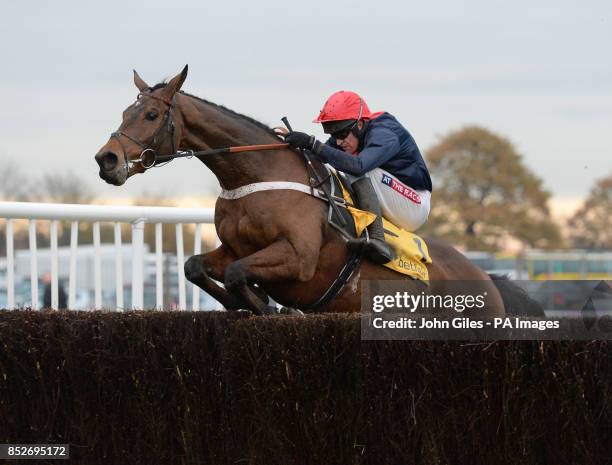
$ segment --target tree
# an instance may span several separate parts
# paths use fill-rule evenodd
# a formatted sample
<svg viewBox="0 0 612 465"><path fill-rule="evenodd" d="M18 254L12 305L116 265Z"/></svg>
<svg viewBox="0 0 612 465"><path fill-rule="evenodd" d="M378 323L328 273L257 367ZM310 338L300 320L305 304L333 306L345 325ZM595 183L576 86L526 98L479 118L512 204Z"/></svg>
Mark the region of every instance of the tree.
<svg viewBox="0 0 612 465"><path fill-rule="evenodd" d="M22 168L22 166L12 160L3 162L2 170L0 170L0 200L9 201L28 201L32 196L32 186L25 174Z"/></svg>
<svg viewBox="0 0 612 465"><path fill-rule="evenodd" d="M66 171L62 173L48 173L43 176L38 186L37 195L40 200L50 202L59 203L90 204L96 195L86 182L81 179L72 171Z"/></svg>
<svg viewBox="0 0 612 465"><path fill-rule="evenodd" d="M599 180L591 190L586 200L580 209L572 216L568 222L573 247L591 249L612 249L612 173L605 178Z"/></svg>
<svg viewBox="0 0 612 465"><path fill-rule="evenodd" d="M509 140L482 127L471 126L449 133L427 152L426 157L433 176L434 187L432 212L426 230L468 248L478 250L493 250L502 248L508 240L515 240L526 246L545 248L557 247L560 243L560 235L558 227L551 219L547 203L551 195L542 187L542 181L523 164L522 158Z"/></svg>

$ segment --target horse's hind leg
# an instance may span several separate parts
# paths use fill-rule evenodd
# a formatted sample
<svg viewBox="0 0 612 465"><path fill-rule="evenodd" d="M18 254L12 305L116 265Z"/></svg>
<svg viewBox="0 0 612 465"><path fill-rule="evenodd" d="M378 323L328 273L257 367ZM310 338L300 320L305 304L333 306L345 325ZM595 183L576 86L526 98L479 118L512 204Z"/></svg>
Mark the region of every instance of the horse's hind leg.
<svg viewBox="0 0 612 465"><path fill-rule="evenodd" d="M218 301L228 310L237 310L245 307L245 302L237 295L233 295L222 287L218 285L215 281L223 282L225 269L230 264L237 259L222 245L209 253L192 256L185 262L184 269L186 278L209 294Z"/></svg>

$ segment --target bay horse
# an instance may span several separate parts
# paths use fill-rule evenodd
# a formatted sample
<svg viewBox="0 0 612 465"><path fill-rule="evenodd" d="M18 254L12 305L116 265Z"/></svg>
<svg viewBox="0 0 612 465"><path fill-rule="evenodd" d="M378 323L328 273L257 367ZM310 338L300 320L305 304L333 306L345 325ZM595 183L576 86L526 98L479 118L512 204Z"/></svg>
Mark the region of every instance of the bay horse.
<svg viewBox="0 0 612 465"><path fill-rule="evenodd" d="M216 250L189 258L184 265L186 278L216 299L228 310L247 309L257 314L270 313L267 296L290 308L307 309L320 299L336 279L348 258L345 238L327 222L327 204L318 198L295 190L266 190L252 193L237 199L218 198L215 208L215 226L221 244ZM279 143L279 138L272 129L248 117L181 91L188 69L186 65L183 71L168 81L151 87L134 70L134 82L139 91L138 99L123 112L123 120L119 128L95 156L101 178L108 183L119 186L132 176L147 171L139 161L145 151L170 154L180 150L202 150L228 146ZM453 280L480 281L487 294L487 317L504 315L503 299L491 277L472 263L458 251L442 240L426 238L433 264L428 265L430 281L429 289L419 281L414 281L387 268L363 260L336 297L315 310L319 312L359 312L361 305L361 281L407 279L417 293L423 291L443 295L448 291L446 283ZM231 190L253 183L286 181L309 186L309 175L303 156L293 149L281 149L198 157L215 175L222 189Z"/></svg>

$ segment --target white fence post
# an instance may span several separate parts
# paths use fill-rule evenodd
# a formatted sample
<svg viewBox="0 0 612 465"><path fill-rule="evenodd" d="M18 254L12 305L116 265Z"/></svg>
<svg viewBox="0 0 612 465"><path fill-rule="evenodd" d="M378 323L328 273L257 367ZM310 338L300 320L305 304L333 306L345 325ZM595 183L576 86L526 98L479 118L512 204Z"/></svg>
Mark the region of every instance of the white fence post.
<svg viewBox="0 0 612 465"><path fill-rule="evenodd" d="M186 292L185 288L184 265L184 258L183 235L182 224L177 222L176 227L176 237L177 259L177 272L178 284L179 300L178 307L181 311L186 309Z"/></svg>
<svg viewBox="0 0 612 465"><path fill-rule="evenodd" d="M115 221L114 226L115 259L116 277L115 281L116 295L116 304L117 310L124 310L123 285L123 270L122 249L121 224Z"/></svg>
<svg viewBox="0 0 612 465"><path fill-rule="evenodd" d="M36 235L36 220L29 220L29 238L30 260L30 266L31 298L31 305L33 309L39 309L38 282L37 252Z"/></svg>
<svg viewBox="0 0 612 465"><path fill-rule="evenodd" d="M58 282L58 220L52 220L50 226L50 236L51 258L51 308L57 310L59 307Z"/></svg>
<svg viewBox="0 0 612 465"><path fill-rule="evenodd" d="M69 309L74 309L76 301L76 263L77 257L78 235L78 222L74 220L71 224L70 245L70 253L69 276L68 308Z"/></svg>
<svg viewBox="0 0 612 465"><path fill-rule="evenodd" d="M160 310L163 309L163 238L163 234L162 223L155 223L155 232L156 273L156 308Z"/></svg>
<svg viewBox="0 0 612 465"><path fill-rule="evenodd" d="M6 239L7 261L7 308L12 310L15 306L14 291L15 268L14 263L14 244L13 223L13 219L7 219L6 226Z"/></svg>
<svg viewBox="0 0 612 465"><path fill-rule="evenodd" d="M144 219L140 218L132 223L132 246L133 250L132 269L132 309L143 309L144 305L144 289L143 285L144 275L143 271L144 261Z"/></svg>
<svg viewBox="0 0 612 465"><path fill-rule="evenodd" d="M102 294L101 261L100 222L94 222L93 227L94 258L94 305L97 310L102 309Z"/></svg>

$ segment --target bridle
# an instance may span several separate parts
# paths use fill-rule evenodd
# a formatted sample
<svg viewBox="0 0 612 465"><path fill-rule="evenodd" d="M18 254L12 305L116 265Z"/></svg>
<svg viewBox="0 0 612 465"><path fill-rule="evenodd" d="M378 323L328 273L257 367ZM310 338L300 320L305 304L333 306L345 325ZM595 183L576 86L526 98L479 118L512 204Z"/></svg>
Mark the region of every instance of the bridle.
<svg viewBox="0 0 612 465"><path fill-rule="evenodd" d="M153 135L151 141L148 145L124 132L119 130L111 133L111 137L117 140L123 152L125 163L124 167L127 175L130 176L130 164L140 163L145 170L153 166L146 166L142 161L148 152L151 152L154 161L157 156L157 152L153 147L157 145L157 141L158 137L164 128L168 129L164 136L170 136L172 147L172 153L176 153L175 144L175 123L172 115L175 105L176 94L171 101L164 98L147 93L140 92L137 97L137 102L142 97L148 97L162 102L168 106L164 114L162 122ZM143 149L138 159L132 160L128 159L127 151L121 140L120 136L123 136ZM166 139L164 137L162 144Z"/></svg>

